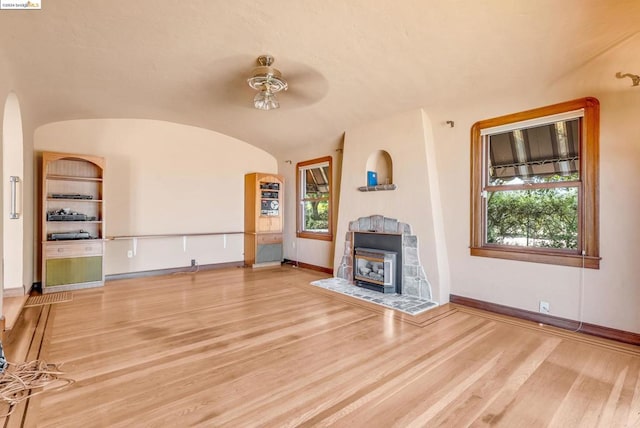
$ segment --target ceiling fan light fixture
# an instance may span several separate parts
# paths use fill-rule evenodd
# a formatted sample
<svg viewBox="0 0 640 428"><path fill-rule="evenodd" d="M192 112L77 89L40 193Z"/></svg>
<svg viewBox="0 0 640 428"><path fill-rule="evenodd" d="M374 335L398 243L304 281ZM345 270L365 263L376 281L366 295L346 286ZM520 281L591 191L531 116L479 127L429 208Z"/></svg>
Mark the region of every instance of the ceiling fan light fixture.
<svg viewBox="0 0 640 428"><path fill-rule="evenodd" d="M279 103L275 94L273 93L268 88L260 91L254 98L254 108L262 110L268 110L275 109L279 108Z"/></svg>
<svg viewBox="0 0 640 428"><path fill-rule="evenodd" d="M279 104L275 94L280 91L288 89L288 84L282 77L282 73L277 69L271 66L274 61L274 57L267 55L263 55L257 58L258 66L253 71L253 76L247 79L248 86L260 92L254 98L254 107L263 110L267 110L279 108Z"/></svg>

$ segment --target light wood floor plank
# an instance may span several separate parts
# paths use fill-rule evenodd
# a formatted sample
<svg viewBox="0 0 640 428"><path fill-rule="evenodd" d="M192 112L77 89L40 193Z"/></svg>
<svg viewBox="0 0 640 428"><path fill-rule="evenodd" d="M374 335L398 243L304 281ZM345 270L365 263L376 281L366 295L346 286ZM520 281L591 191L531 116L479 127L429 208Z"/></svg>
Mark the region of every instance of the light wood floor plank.
<svg viewBox="0 0 640 428"><path fill-rule="evenodd" d="M47 360L60 364L77 383L63 391L45 393L22 408L22 415L9 418L9 426L73 427L190 426L285 426L404 427L500 426L625 427L640 423L640 349L454 305L445 305L415 318L308 285L324 274L287 267L257 270L237 268L108 282L104 288L75 291L73 301L50 306L51 316L36 320L25 312L24 338L12 338L9 344L25 350L29 337L47 331L40 350ZM8 349L9 355L27 354Z"/></svg>

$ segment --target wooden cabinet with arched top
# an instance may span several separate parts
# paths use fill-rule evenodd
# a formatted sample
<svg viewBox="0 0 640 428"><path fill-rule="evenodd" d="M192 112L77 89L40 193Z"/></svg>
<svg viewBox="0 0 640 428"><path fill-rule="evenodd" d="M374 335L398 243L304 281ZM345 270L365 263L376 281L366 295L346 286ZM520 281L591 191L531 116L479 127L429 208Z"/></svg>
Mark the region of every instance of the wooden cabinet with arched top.
<svg viewBox="0 0 640 428"><path fill-rule="evenodd" d="M41 225L42 288L44 293L100 286L104 284L104 240L105 234L104 199L104 175L105 163L104 158L95 156L53 152L42 152Z"/></svg>
<svg viewBox="0 0 640 428"><path fill-rule="evenodd" d="M245 226L244 255L245 265L254 267L276 265L282 261L283 255L282 239L283 225L283 211L284 179L281 175L266 173L250 173L245 176Z"/></svg>

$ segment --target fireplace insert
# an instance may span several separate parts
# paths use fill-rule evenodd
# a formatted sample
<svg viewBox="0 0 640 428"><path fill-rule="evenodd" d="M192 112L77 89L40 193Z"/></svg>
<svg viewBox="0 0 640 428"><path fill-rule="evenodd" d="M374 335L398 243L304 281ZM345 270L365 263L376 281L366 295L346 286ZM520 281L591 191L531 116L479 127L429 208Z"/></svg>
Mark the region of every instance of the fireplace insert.
<svg viewBox="0 0 640 428"><path fill-rule="evenodd" d="M397 253L392 251L360 247L355 249L354 268L354 279L357 286L385 293L396 293L396 276L395 272L396 266L396 257Z"/></svg>

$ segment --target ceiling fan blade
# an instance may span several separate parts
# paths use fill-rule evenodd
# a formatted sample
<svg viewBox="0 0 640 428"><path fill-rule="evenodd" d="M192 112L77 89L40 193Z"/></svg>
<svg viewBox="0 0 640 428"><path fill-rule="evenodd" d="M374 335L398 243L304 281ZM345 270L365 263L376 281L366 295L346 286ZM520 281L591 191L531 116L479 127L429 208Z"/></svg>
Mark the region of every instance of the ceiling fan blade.
<svg viewBox="0 0 640 428"><path fill-rule="evenodd" d="M198 99L205 103L213 96L217 103L231 105L236 107L253 109L253 99L257 92L248 85L247 81L256 67L256 58L249 55L236 55L217 60L210 67L214 71L205 83L205 92L201 97L198 93ZM275 93L283 109L303 108L317 103L327 95L329 87L327 79L318 71L307 65L299 63L286 61L280 61L276 58L274 66L280 70L288 85L288 89Z"/></svg>

